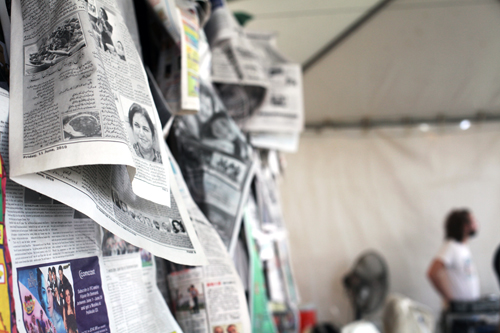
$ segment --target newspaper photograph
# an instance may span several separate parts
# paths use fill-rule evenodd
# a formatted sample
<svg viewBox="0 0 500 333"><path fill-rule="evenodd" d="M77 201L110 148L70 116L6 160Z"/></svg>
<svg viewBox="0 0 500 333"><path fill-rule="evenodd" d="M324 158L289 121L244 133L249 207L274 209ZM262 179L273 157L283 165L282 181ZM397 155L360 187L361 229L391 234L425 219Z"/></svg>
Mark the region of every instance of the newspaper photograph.
<svg viewBox="0 0 500 333"><path fill-rule="evenodd" d="M26 193L26 200L36 202L37 198L43 198L49 201L56 201L72 207L131 244L146 249L155 255L178 263L192 265L202 265L206 263L206 259L174 180L170 179L172 183L172 193L170 205L166 206L160 205L137 196L132 189L126 166L98 165L100 166L84 166L59 169L22 176L15 179L17 183L27 187ZM9 131L7 109L0 113L1 152L8 164L8 135ZM168 171L169 177L173 177L171 170L170 163L164 163Z"/></svg>
<svg viewBox="0 0 500 333"><path fill-rule="evenodd" d="M207 255L208 265L201 267L192 267L166 262L167 279L169 291L171 307L180 326L187 332L223 333L228 332L251 332L249 313L243 286L229 254L219 235L192 199L187 186L182 177L181 170L172 158L172 163L180 191L185 202L204 250Z"/></svg>
<svg viewBox="0 0 500 333"><path fill-rule="evenodd" d="M229 252L233 252L239 230L243 208L254 171L251 149L242 133L226 112L222 103L219 99L210 83L202 80L200 86L200 94L201 106L199 114L179 117L174 122L171 135L172 144L175 158L179 164L187 184L195 201L220 235Z"/></svg>
<svg viewBox="0 0 500 333"><path fill-rule="evenodd" d="M50 0L38 1L17 1L12 2L12 38L23 42L12 45L12 58L11 103L10 175L14 179L19 176L68 167L84 165L126 165L134 193L149 200L166 206L170 200L170 187L168 174L162 163L166 155L160 143L162 130L149 88L142 62L116 1L74 0L56 4Z"/></svg>

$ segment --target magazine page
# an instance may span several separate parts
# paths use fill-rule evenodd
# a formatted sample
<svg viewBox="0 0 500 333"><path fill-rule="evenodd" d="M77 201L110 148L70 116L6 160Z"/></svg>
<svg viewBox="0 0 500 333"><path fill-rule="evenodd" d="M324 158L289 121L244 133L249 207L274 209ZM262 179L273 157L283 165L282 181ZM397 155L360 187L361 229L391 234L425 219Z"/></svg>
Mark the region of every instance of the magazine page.
<svg viewBox="0 0 500 333"><path fill-rule="evenodd" d="M218 234L192 199L187 186L183 180L180 169L172 158L173 167L179 187L207 257L209 264L203 267L188 267L167 262L167 275L171 306L180 325L186 332L203 332L210 333L237 332L242 333L251 331L249 314L243 286L231 258Z"/></svg>
<svg viewBox="0 0 500 333"><path fill-rule="evenodd" d="M23 42L12 44L11 83L12 102L11 107L10 174L13 179L20 176L59 168L86 165L126 165L134 193L148 200L165 205L170 201L170 189L168 173L163 163L166 152L161 143L161 128L140 56L115 1L75 0L58 3L49 0L37 1L26 1L14 0L12 4L12 39Z"/></svg>

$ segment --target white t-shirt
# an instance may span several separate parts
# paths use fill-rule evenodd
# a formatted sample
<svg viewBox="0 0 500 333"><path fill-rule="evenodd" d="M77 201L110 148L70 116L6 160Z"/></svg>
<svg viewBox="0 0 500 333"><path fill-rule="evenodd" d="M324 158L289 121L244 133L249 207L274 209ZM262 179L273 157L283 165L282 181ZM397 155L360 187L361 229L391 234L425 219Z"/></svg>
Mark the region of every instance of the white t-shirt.
<svg viewBox="0 0 500 333"><path fill-rule="evenodd" d="M473 263L471 253L468 245L454 240L448 240L443 244L436 258L443 262L445 266L450 283L451 294L453 300L464 301L477 300L480 296L480 285L477 271Z"/></svg>

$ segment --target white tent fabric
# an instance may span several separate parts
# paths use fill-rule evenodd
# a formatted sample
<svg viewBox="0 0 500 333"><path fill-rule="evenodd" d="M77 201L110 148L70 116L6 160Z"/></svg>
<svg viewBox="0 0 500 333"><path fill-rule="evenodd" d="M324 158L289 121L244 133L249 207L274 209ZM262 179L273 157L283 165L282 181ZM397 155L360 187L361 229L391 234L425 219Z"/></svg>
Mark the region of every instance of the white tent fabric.
<svg viewBox="0 0 500 333"><path fill-rule="evenodd" d="M291 60L301 63L305 62L354 22L364 15L371 8L381 0L252 0L250 1L234 1L228 3L230 10L237 12L245 12L254 16L245 26L250 30L275 32L277 36L277 43L281 52Z"/></svg>
<svg viewBox="0 0 500 333"><path fill-rule="evenodd" d="M438 114L453 116L468 116L479 111L500 113L500 39L497 34L500 29L500 1L494 0L395 0L348 38L320 60L304 74L304 91L306 122L316 122L328 119L348 121L368 117L376 118L407 117L434 117Z"/></svg>
<svg viewBox="0 0 500 333"><path fill-rule="evenodd" d="M470 242L473 257L478 268L483 293L498 293L498 285L492 269L493 254L500 241L500 124L475 125L465 132L451 127L434 129L424 133L415 128L379 129L365 132L355 131L327 131L320 133L307 132L301 137L299 153L287 155L287 167L281 187L284 215L290 238L293 266L303 303L317 304L319 321L334 321L344 324L353 319L351 307L341 283L342 277L352 266L356 258L365 250L374 249L380 252L388 262L390 273L390 291L400 293L431 307L437 316L441 306L440 299L427 280L426 271L431 260L438 250L444 238L443 222L448 211L453 208L469 207L477 218L480 227L478 236Z"/></svg>

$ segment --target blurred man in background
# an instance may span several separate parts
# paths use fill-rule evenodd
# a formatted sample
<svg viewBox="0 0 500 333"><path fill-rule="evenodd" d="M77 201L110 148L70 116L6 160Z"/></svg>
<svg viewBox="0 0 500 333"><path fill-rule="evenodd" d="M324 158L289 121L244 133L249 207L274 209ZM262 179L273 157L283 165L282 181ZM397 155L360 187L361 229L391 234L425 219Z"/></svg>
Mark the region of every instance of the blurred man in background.
<svg viewBox="0 0 500 333"><path fill-rule="evenodd" d="M427 273L429 279L435 288L442 297L446 304L452 301L471 301L479 299L480 295L480 287L478 274L473 262L470 249L468 243L469 239L477 233L477 224L473 215L466 209L451 211L447 217L445 224L445 241L434 260L433 260Z"/></svg>

